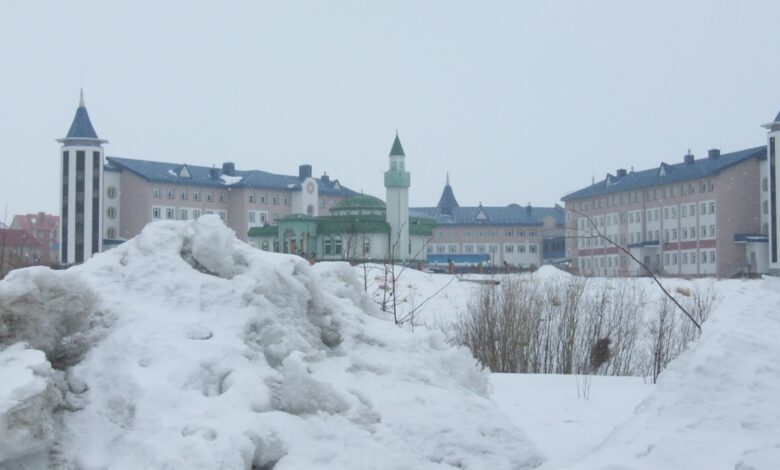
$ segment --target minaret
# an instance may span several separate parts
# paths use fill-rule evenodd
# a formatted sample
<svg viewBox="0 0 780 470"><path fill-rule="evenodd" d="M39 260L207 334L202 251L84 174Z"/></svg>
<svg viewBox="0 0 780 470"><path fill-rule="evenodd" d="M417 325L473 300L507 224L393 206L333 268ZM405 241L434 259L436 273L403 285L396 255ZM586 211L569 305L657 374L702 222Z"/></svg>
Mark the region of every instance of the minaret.
<svg viewBox="0 0 780 470"><path fill-rule="evenodd" d="M60 261L67 265L82 263L102 250L102 204L104 151L102 145L108 141L99 139L90 121L84 102L84 97L82 88L78 108L66 137L57 140L61 145L60 159L61 165L60 169L61 183Z"/></svg>
<svg viewBox="0 0 780 470"><path fill-rule="evenodd" d="M768 178L769 202L769 268L770 272L776 273L780 272L780 256L778 244L778 205L780 201L778 197L778 177L780 177L777 165L777 145L780 145L780 113L778 113L773 122L761 126L768 130L767 153Z"/></svg>
<svg viewBox="0 0 780 470"><path fill-rule="evenodd" d="M409 235L409 216L408 189L410 185L410 173L405 170L405 154L397 133L389 155L389 170L385 172L384 179L386 190L386 219L390 227L390 248L395 259L408 259L412 256Z"/></svg>

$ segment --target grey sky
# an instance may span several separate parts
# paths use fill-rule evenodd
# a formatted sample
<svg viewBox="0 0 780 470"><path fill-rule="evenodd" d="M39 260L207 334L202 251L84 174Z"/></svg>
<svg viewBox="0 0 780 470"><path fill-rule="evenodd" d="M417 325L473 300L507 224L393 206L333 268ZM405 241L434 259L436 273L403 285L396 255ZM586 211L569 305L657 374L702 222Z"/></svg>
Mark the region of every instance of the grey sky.
<svg viewBox="0 0 780 470"><path fill-rule="evenodd" d="M678 162L689 147L699 157L715 146L725 152L763 144L766 135L759 125L772 119L780 107L779 2L450 2L177 2L68 2L4 2L0 7L0 137L5 171L0 172L0 212L7 201L9 214L42 210L58 214L57 138L65 135L76 108L82 71L88 110L99 136L108 140L107 155L208 165L233 160L238 168L295 174L299 163L311 163L317 176L326 171L349 187L384 198L382 175L396 127L403 141L412 178L410 201L413 207L436 204L448 169L460 205L555 204L563 195L622 167L644 169L661 161Z"/></svg>

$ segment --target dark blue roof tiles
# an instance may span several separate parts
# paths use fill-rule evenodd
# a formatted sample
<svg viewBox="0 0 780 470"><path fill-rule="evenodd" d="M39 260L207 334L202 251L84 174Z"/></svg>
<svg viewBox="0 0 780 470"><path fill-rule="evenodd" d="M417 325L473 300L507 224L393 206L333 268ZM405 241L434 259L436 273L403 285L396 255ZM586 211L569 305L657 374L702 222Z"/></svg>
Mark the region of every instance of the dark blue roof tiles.
<svg viewBox="0 0 780 470"><path fill-rule="evenodd" d="M258 170L241 171L236 170L233 176L223 175L220 168L215 168L191 165L186 165L190 178L179 177L183 165L171 163L114 157L107 157L108 164L134 173L147 180L164 183L219 187L245 187L263 189L292 190L300 188L300 182L297 176L280 175ZM319 193L343 196L351 196L358 193L350 189L340 186L337 180L327 181L318 180Z"/></svg>
<svg viewBox="0 0 780 470"><path fill-rule="evenodd" d="M689 163L683 162L672 165L664 163L652 169L629 173L620 178L613 177L609 183L606 179L564 196L561 200L565 201L640 189L690 180L711 177L732 166L752 158L763 159L766 153L766 146L760 146L726 154L713 158L705 157Z"/></svg>
<svg viewBox="0 0 780 470"><path fill-rule="evenodd" d="M443 209L450 209L456 207L460 207L455 197L451 187L448 183L444 188L442 194L438 203L436 207Z"/></svg>
<svg viewBox="0 0 780 470"><path fill-rule="evenodd" d="M564 213L562 209L557 207L535 207L529 208L513 204L505 207L488 207L484 206L468 207L453 207L450 214L443 213L439 207L419 208L410 208L410 216L434 219L439 225L521 225L542 226L545 217L553 217L558 225L562 225L564 221ZM482 213L486 217L477 217Z"/></svg>
<svg viewBox="0 0 780 470"><path fill-rule="evenodd" d="M77 110L73 121L66 137L68 139L99 139L90 120L86 107L80 105Z"/></svg>

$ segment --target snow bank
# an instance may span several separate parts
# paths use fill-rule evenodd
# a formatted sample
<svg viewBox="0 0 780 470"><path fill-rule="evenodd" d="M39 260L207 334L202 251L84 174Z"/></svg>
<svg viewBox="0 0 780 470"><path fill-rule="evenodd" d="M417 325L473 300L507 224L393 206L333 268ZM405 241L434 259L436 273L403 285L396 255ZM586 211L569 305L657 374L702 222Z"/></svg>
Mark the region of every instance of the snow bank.
<svg viewBox="0 0 780 470"><path fill-rule="evenodd" d="M742 283L741 291L731 295L717 308L704 326L703 334L693 347L673 362L661 375L656 389L637 409L632 417L613 431L596 451L570 467L588 469L602 468L641 469L678 468L734 469L780 469L780 342L777 337L780 327L780 278L762 280L760 288L752 288L750 283Z"/></svg>
<svg viewBox="0 0 780 470"><path fill-rule="evenodd" d="M301 258L260 252L238 241L216 216L205 216L197 221L152 223L136 238L65 273L31 269L0 283L0 307L14 305L37 283L48 286L49 295L26 297L26 303L39 306L27 323L42 325L16 331L16 322L6 322L0 340L29 341L31 345L59 358L56 365L63 380L47 379L41 353L15 346L2 352L15 357L22 353L35 356L36 377L0 361L0 374L18 376L24 391L13 400L24 402L56 384L64 397L55 433L43 433L41 441L55 439L50 448L51 466L91 468L348 468L528 468L542 461L537 450L488 398L487 374L479 371L468 351L449 348L438 333L407 333L380 319L374 304L361 291L361 281L347 264L323 263L311 267ZM0 411L15 403L5 394L0 395ZM16 457L0 448L0 464ZM21 319L24 315L14 310L5 317Z"/></svg>

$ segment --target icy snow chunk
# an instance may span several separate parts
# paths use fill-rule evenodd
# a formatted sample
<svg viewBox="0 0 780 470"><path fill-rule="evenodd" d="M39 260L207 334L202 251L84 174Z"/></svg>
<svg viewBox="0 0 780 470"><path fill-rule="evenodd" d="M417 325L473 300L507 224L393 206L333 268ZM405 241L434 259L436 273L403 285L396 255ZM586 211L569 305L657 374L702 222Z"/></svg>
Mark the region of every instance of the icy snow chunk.
<svg viewBox="0 0 780 470"><path fill-rule="evenodd" d="M52 413L55 406L59 404L59 395L53 384L53 372L43 352L31 349L24 343L17 343L0 351L0 429L0 466L20 467L34 460L45 466L47 450L54 440L54 423Z"/></svg>

